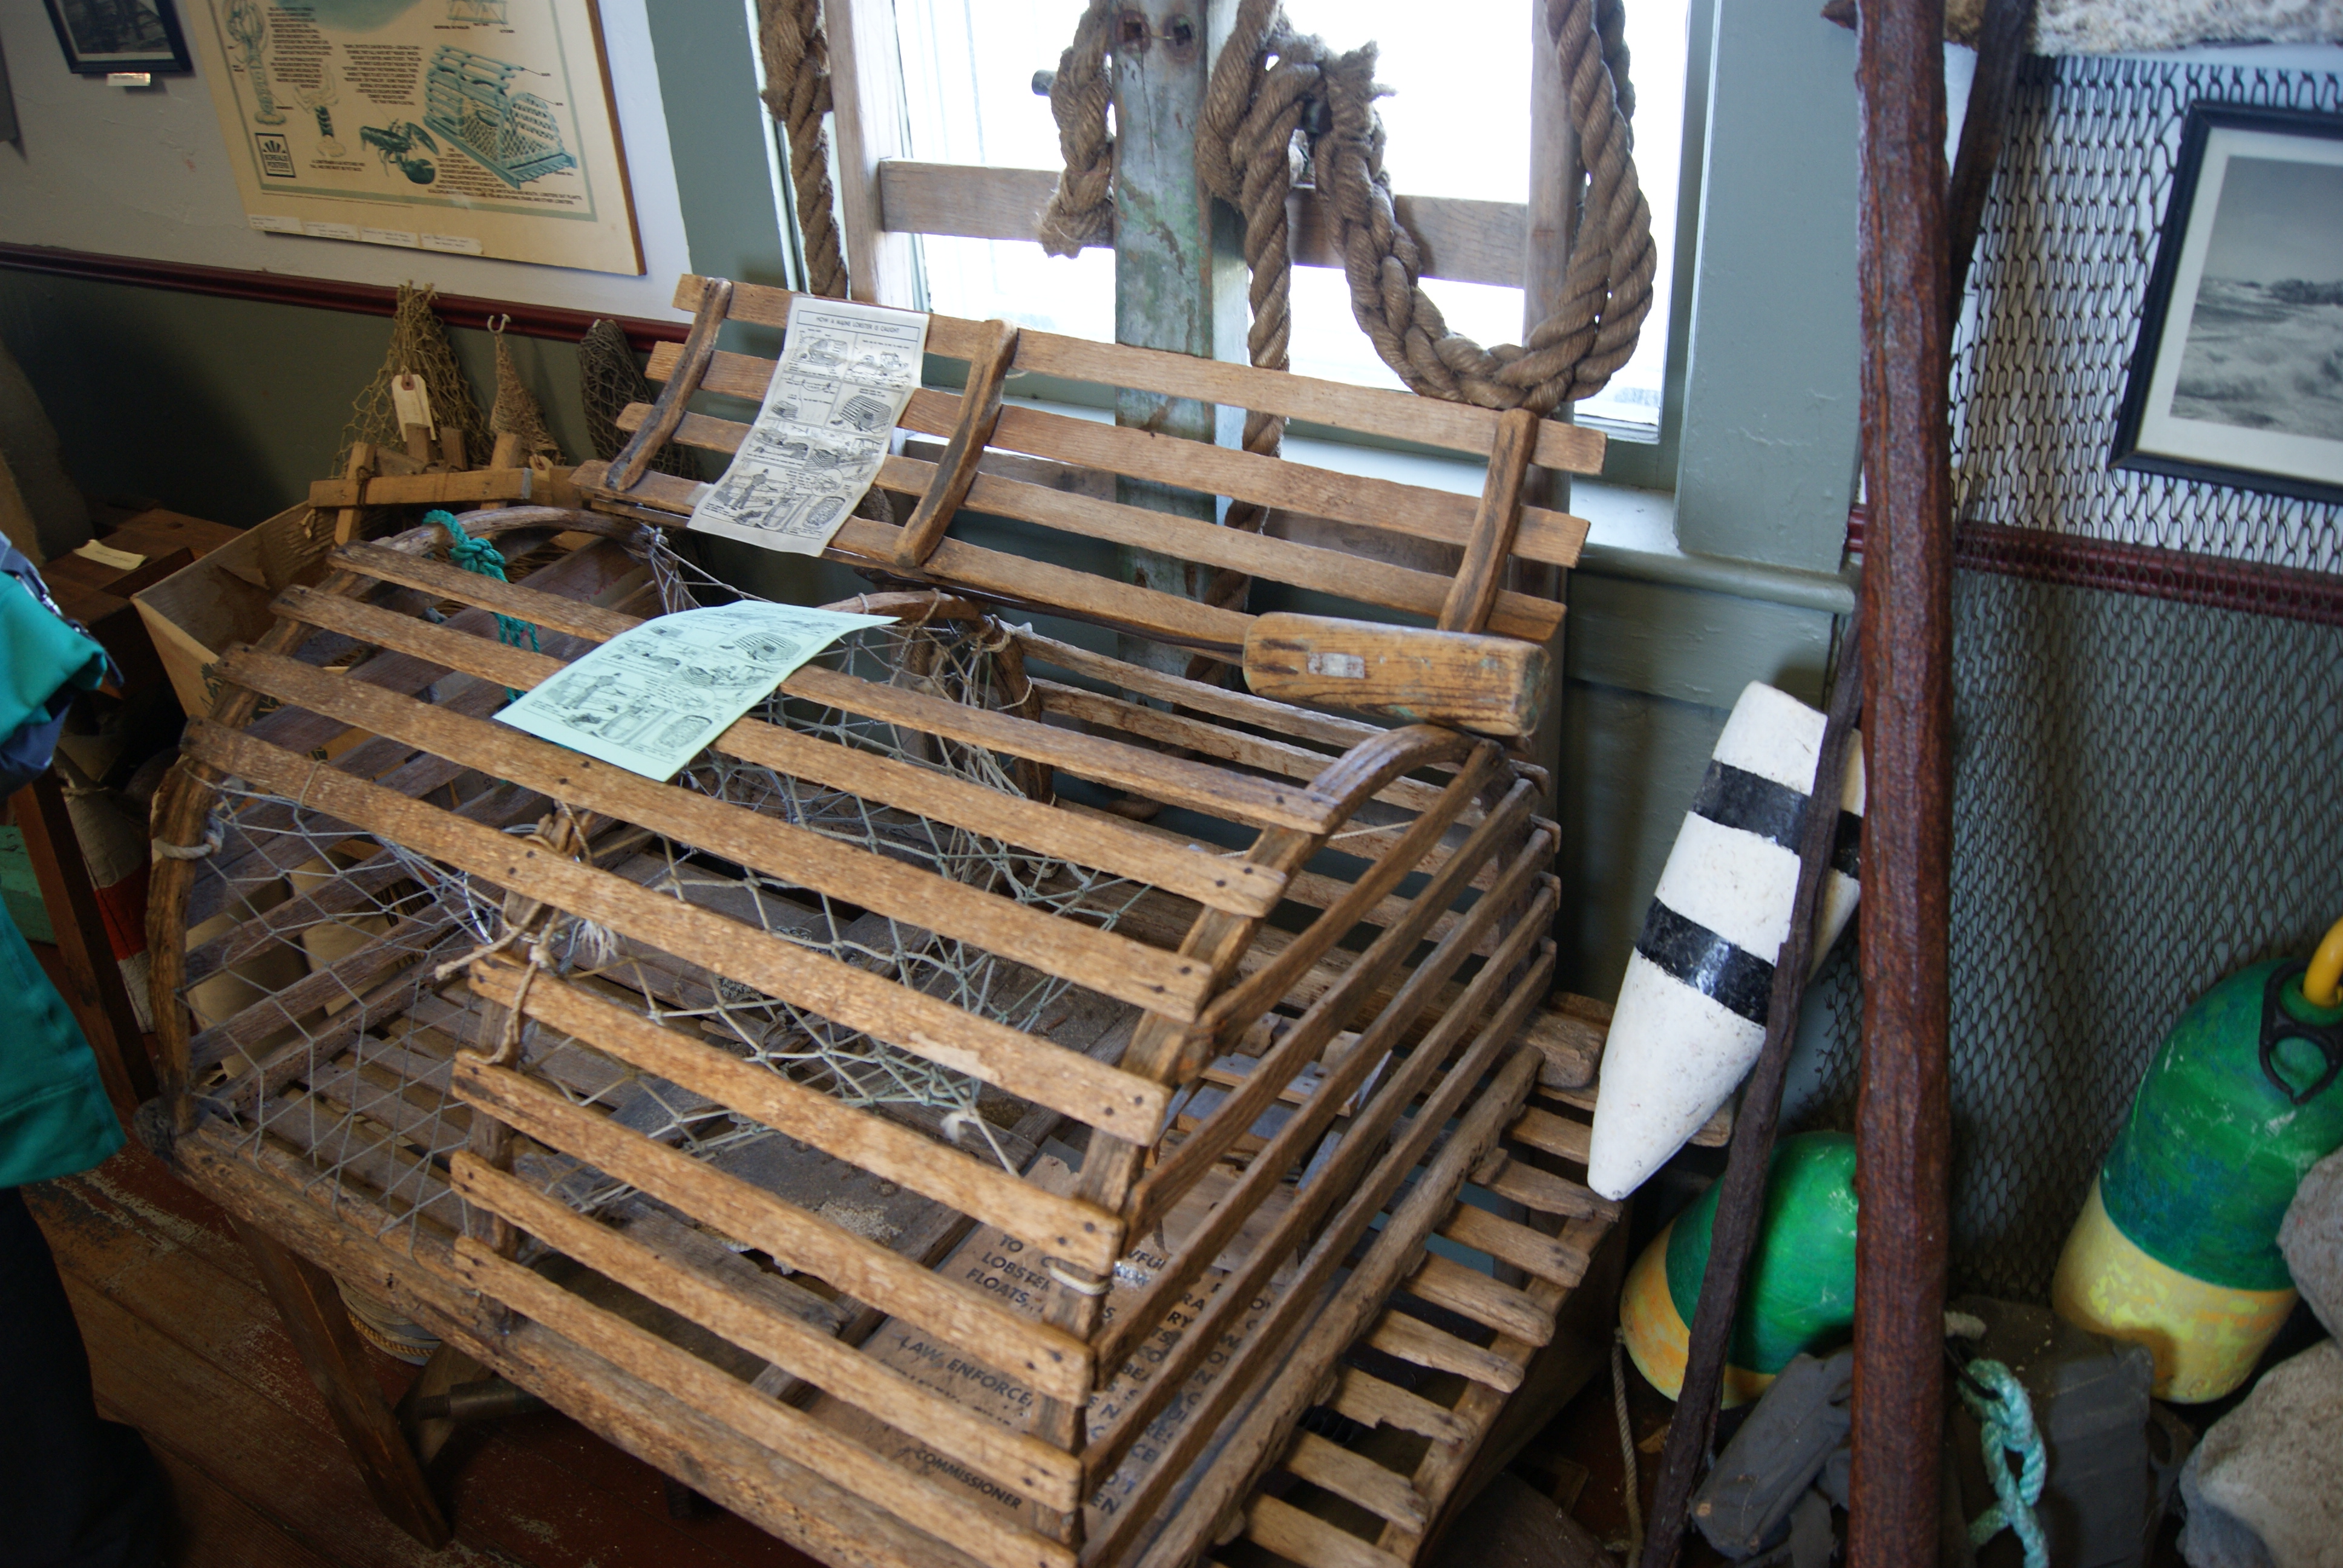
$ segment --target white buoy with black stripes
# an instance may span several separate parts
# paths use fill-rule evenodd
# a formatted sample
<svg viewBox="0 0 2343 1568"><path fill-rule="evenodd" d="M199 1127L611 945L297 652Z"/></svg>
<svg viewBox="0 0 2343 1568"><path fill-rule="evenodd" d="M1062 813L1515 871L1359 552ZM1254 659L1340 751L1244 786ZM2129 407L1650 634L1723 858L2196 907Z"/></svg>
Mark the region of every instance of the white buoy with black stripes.
<svg viewBox="0 0 2343 1568"><path fill-rule="evenodd" d="M1762 1051L1776 956L1787 934L1798 871L1797 840L1815 780L1825 715L1770 686L1754 682L1744 690L1721 734L1699 793L1665 864L1622 986L1604 1055L1588 1167L1590 1188L1608 1199L1624 1199L1676 1151L1725 1102ZM1814 952L1817 966L1851 916L1858 892L1856 859L1864 792L1859 736L1850 753L1832 863L1824 886Z"/></svg>

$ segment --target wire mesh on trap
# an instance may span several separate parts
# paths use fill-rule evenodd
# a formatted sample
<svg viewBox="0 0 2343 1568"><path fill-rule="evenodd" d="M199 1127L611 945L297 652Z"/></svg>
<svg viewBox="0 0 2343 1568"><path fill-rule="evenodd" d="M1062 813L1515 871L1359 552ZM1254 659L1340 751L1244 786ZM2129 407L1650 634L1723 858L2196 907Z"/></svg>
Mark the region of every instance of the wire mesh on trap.
<svg viewBox="0 0 2343 1568"><path fill-rule="evenodd" d="M360 835L303 804L227 780L211 820L219 847L202 862L189 902L190 1004L200 1029L267 998L279 1030L228 1055L199 1091L254 1142L271 1136L305 1152L325 1195L354 1178L406 1227L417 1213L454 1227L462 1214L436 1169L467 1142L471 1113L446 1095L453 1049L482 1042L480 1008L458 970L468 956L514 931L505 891L392 842ZM644 943L565 917L546 934L544 953L553 973L626 996L645 1015L857 1107L890 1107L1013 1171L1022 1154L1006 1131L1026 1107L972 1079ZM596 865L1008 1026L1035 1031L1079 1005L1071 982L731 861L702 847L621 824L593 835ZM1102 930L1112 928L1144 886L714 752L702 752L677 780L708 796ZM675 1086L530 1023L520 1043L530 1071L627 1126L703 1159L742 1154L742 1145L783 1136ZM818 658L839 670L977 708L1016 708L1022 666L1000 657L1008 639L990 618L910 620L852 633ZM775 695L749 716L1008 794L1035 794L1037 779L990 751ZM608 1207L630 1189L566 1157L522 1155L517 1171L584 1212ZM541 799L476 773L436 785L515 835L537 831ZM644 551L663 611L738 597L653 538ZM271 914L272 946L206 959L209 939L260 914ZM494 689L475 681L465 689L494 708Z"/></svg>

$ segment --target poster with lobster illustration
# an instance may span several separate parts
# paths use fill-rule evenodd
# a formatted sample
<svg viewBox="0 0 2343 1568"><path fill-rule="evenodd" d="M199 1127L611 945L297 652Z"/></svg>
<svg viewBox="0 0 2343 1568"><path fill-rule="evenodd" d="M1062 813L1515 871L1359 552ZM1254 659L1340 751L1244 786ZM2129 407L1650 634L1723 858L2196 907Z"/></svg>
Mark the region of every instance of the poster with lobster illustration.
<svg viewBox="0 0 2343 1568"><path fill-rule="evenodd" d="M191 0L186 25L211 87L250 225L268 232L638 275L643 267L593 0Z"/></svg>

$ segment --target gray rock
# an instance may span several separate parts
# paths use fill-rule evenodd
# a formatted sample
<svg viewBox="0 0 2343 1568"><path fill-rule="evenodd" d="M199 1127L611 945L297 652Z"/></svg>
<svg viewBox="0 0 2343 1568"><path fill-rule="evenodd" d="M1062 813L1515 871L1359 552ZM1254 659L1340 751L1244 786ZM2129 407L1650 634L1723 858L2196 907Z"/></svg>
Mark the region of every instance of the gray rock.
<svg viewBox="0 0 2343 1568"><path fill-rule="evenodd" d="M2181 1545L2191 1568L2343 1568L2343 1348L2328 1340L2267 1372L2244 1402L2211 1428L2183 1473L2181 1491L2189 1513Z"/></svg>
<svg viewBox="0 0 2343 1568"><path fill-rule="evenodd" d="M2329 1333L2343 1339L2343 1150L2327 1156L2304 1177L2278 1232L2278 1243L2298 1290Z"/></svg>

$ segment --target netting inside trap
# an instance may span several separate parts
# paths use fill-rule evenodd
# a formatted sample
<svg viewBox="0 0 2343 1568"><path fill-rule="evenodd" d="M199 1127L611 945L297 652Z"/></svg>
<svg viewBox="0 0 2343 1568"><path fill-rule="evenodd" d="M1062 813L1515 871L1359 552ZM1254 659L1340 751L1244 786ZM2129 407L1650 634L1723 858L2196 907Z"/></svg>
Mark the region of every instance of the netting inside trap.
<svg viewBox="0 0 2343 1568"><path fill-rule="evenodd" d="M212 818L220 847L201 863L191 904L190 953L238 921L269 914L278 940L187 988L198 1031L239 1013L244 1044L196 1087L247 1138L290 1145L305 1156L320 1193L364 1195L405 1227L418 1214L451 1227L461 1220L444 1165L468 1141L471 1111L446 1096L454 1050L489 1046L461 960L508 934L507 890L231 779ZM548 970L748 1060L859 1107L880 1108L1011 1170L1026 1152L1007 1132L1029 1107L987 1085L649 944L566 917L546 928L542 950ZM1044 1034L1091 993L976 946L880 914L644 828L615 823L589 829L593 864L639 885L715 911L1006 1026ZM980 833L709 751L689 764L676 783L741 808L1101 930L1113 927L1144 885L1029 852ZM778 1133L530 1022L521 1039L524 1069L577 1102L702 1159L731 1159ZM936 620L871 628L841 640L820 662L861 678L979 708L1015 707L1021 697L998 623ZM775 693L752 718L1001 791L1033 793L1030 763ZM422 793L516 834L537 831L549 803L479 774L456 774ZM625 1198L627 1188L568 1159L524 1152L515 1169L576 1208L591 1212ZM692 608L717 586L659 544L651 545L652 571L665 608ZM461 701L444 681L435 700Z"/></svg>

